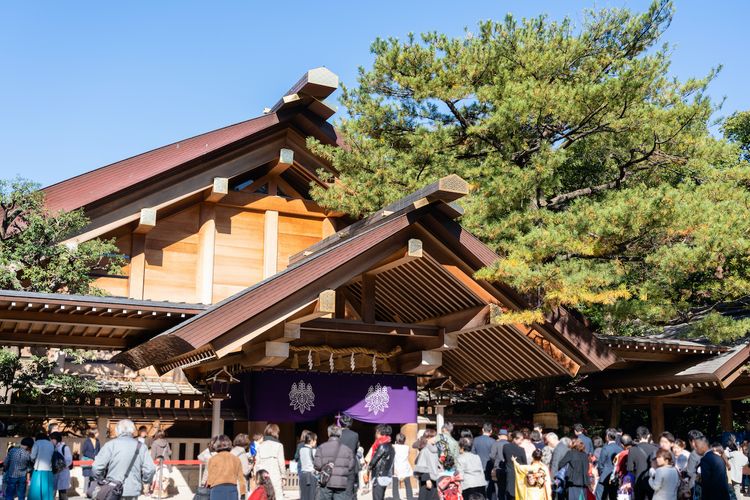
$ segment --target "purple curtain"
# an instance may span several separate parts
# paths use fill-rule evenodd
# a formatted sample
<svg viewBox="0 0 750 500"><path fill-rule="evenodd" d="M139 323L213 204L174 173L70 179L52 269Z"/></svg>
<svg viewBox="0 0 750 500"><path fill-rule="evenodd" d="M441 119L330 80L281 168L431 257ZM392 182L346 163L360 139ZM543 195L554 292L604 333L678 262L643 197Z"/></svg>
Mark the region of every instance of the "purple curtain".
<svg viewBox="0 0 750 500"><path fill-rule="evenodd" d="M249 421L287 422L303 422L344 413L357 420L370 423L387 423L394 424L415 423L417 419L416 377L398 375L360 374L270 370L243 374L241 378L242 391Z"/></svg>

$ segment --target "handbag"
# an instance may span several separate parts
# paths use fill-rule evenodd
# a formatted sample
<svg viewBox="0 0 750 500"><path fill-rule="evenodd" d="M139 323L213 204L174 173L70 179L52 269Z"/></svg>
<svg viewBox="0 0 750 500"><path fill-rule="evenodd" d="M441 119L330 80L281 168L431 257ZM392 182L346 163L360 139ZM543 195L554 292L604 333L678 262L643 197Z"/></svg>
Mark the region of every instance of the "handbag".
<svg viewBox="0 0 750 500"><path fill-rule="evenodd" d="M196 492L193 498L193 500L210 500L210 488L205 486L199 486L196 490Z"/></svg>
<svg viewBox="0 0 750 500"><path fill-rule="evenodd" d="M123 482L130 474L132 470L141 449L142 443L138 442L135 452L132 458L122 482L121 481L105 478L92 481L87 489L86 494L87 497L95 500L121 500L123 493Z"/></svg>

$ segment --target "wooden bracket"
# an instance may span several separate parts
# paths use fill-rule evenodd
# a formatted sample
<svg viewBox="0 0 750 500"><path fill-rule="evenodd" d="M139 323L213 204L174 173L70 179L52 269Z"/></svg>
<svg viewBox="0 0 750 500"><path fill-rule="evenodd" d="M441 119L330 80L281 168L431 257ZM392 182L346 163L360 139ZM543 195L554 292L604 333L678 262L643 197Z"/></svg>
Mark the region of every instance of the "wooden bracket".
<svg viewBox="0 0 750 500"><path fill-rule="evenodd" d="M228 178L216 177L213 181L212 187L210 193L206 196L206 201L211 202L217 202L227 195L229 191L229 182Z"/></svg>
<svg viewBox="0 0 750 500"><path fill-rule="evenodd" d="M140 212L139 224L137 226L134 230L134 233L139 234L145 234L152 230L156 225L157 216L157 212L156 208L143 208Z"/></svg>
<svg viewBox="0 0 750 500"><path fill-rule="evenodd" d="M403 354L397 358L397 364L401 373L419 374L423 375L431 373L442 365L442 352L436 351L417 351L411 353Z"/></svg>
<svg viewBox="0 0 750 500"><path fill-rule="evenodd" d="M289 356L289 344L285 342L263 342L252 346L246 351L241 360L242 365L248 367L269 367L276 366L284 362Z"/></svg>
<svg viewBox="0 0 750 500"><path fill-rule="evenodd" d="M287 321L287 324L294 324L299 325L314 319L324 317L330 318L335 314L336 308L336 291L328 289L320 293L316 304L312 311L304 312L299 316L293 318Z"/></svg>

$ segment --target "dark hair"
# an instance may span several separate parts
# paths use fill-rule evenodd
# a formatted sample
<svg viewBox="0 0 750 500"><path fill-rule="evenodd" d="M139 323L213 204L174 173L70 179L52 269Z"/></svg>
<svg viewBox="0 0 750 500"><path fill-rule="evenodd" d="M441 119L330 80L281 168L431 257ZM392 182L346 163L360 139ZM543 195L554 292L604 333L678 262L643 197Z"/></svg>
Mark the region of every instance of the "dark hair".
<svg viewBox="0 0 750 500"><path fill-rule="evenodd" d="M163 439L167 436L166 435L165 431L161 430L159 430L154 434L154 438L155 440L159 439Z"/></svg>
<svg viewBox="0 0 750 500"><path fill-rule="evenodd" d="M524 437L521 431L516 430L509 432L509 438L511 441L515 441L517 439L522 438Z"/></svg>
<svg viewBox="0 0 750 500"><path fill-rule="evenodd" d="M382 436L391 436L392 433L392 429L390 425L380 424L376 427L376 432Z"/></svg>
<svg viewBox="0 0 750 500"><path fill-rule="evenodd" d="M53 440L58 442L58 443L62 442L63 438L61 433L56 431L50 434L50 440Z"/></svg>
<svg viewBox="0 0 750 500"><path fill-rule="evenodd" d="M651 434L648 428L644 426L639 426L636 430L636 436L637 436L639 440L647 439L650 435Z"/></svg>
<svg viewBox="0 0 750 500"><path fill-rule="evenodd" d="M530 430L527 428L522 428L520 431L524 439L529 439L530 437Z"/></svg>
<svg viewBox="0 0 750 500"><path fill-rule="evenodd" d="M49 440L49 439L48 435L44 432L39 432L36 436L36 438L35 438L37 441L42 440Z"/></svg>
<svg viewBox="0 0 750 500"><path fill-rule="evenodd" d="M462 429L460 433L460 437L463 438L473 438L474 437L472 432L468 429Z"/></svg>
<svg viewBox="0 0 750 500"><path fill-rule="evenodd" d="M244 433L240 433L235 436L235 437L233 441L233 445L236 447L240 447L244 448L248 447L250 443L250 439L248 435Z"/></svg>
<svg viewBox="0 0 750 500"><path fill-rule="evenodd" d="M632 446L633 442L632 437L628 434L622 434L620 441L621 445L624 447Z"/></svg>
<svg viewBox="0 0 750 500"><path fill-rule="evenodd" d="M617 437L617 433L616 429L612 428L608 428L606 431L605 436L607 441L616 441Z"/></svg>
<svg viewBox="0 0 750 500"><path fill-rule="evenodd" d="M93 438L97 436L96 435L98 431L97 429L88 429L86 432L87 437Z"/></svg>
<svg viewBox="0 0 750 500"><path fill-rule="evenodd" d="M267 435L272 437L276 439L279 439L280 434L280 430L278 425L273 423L269 423L271 424L267 424L264 430L264 435Z"/></svg>
<svg viewBox="0 0 750 500"><path fill-rule="evenodd" d="M20 443L21 445L30 449L33 447L34 443L34 439L30 437L26 437L22 439Z"/></svg>
<svg viewBox="0 0 750 500"><path fill-rule="evenodd" d="M141 431L145 431L148 432L148 428L144 425L143 425L139 427L137 431L139 434Z"/></svg>
<svg viewBox="0 0 750 500"><path fill-rule="evenodd" d="M299 443L306 443L307 436L311 431L304 429L301 433L299 441Z"/></svg>
<svg viewBox="0 0 750 500"><path fill-rule="evenodd" d="M493 427L491 423L487 422L485 422L482 427L482 432L487 433L492 433L493 429Z"/></svg>
<svg viewBox="0 0 750 500"><path fill-rule="evenodd" d="M660 436L660 439L663 438L667 439L670 443L674 443L675 442L675 438L673 434L667 431L663 432L662 432Z"/></svg>
<svg viewBox="0 0 750 500"><path fill-rule="evenodd" d="M470 452L472 448L473 442L472 438L467 437L463 437L461 438L460 438L458 443L461 450L465 451L466 452Z"/></svg>
<svg viewBox="0 0 750 500"><path fill-rule="evenodd" d="M340 426L340 427L345 428L349 428L352 424L352 420L351 416L344 414L339 418Z"/></svg>
<svg viewBox="0 0 750 500"><path fill-rule="evenodd" d="M436 436L437 434L436 430L427 428L419 439L416 444L417 449L422 450L427 444L428 440Z"/></svg>
<svg viewBox="0 0 750 500"><path fill-rule="evenodd" d="M304 444L309 444L313 442L313 441L317 441L317 434L311 431L307 431L307 435L306 433L305 438Z"/></svg>
<svg viewBox="0 0 750 500"><path fill-rule="evenodd" d="M594 448L598 448L602 447L604 443L603 442L602 438L599 436L595 436L592 441Z"/></svg>
<svg viewBox="0 0 750 500"><path fill-rule="evenodd" d="M466 498L466 500L484 500L487 498L482 493L476 492L471 492Z"/></svg>
<svg viewBox="0 0 750 500"><path fill-rule="evenodd" d="M544 426L543 424L539 422L535 422L533 425L533 428L538 429L536 428L544 430Z"/></svg>
<svg viewBox="0 0 750 500"><path fill-rule="evenodd" d="M541 461L542 459L543 454L542 450L541 450L537 448L532 453L532 459L534 460Z"/></svg>
<svg viewBox="0 0 750 500"><path fill-rule="evenodd" d="M680 448L684 449L686 448L686 444L684 440L678 438L677 440L676 438L673 444L680 447Z"/></svg>
<svg viewBox="0 0 750 500"><path fill-rule="evenodd" d="M663 449L659 448L656 453L656 457L659 457L665 460L669 465L673 465L674 463L674 458L671 452L667 450Z"/></svg>
<svg viewBox="0 0 750 500"><path fill-rule="evenodd" d="M230 451L232 448L232 442L227 435L221 435L215 436L212 438L210 446L211 450L217 453L224 451Z"/></svg>
<svg viewBox="0 0 750 500"><path fill-rule="evenodd" d="M582 440L578 439L573 439L570 448L572 449L581 452L585 452L585 444Z"/></svg>
<svg viewBox="0 0 750 500"><path fill-rule="evenodd" d="M531 433L531 441L533 441L537 442L542 440L542 436L540 432L536 430L533 430Z"/></svg>
<svg viewBox="0 0 750 500"><path fill-rule="evenodd" d="M270 475L267 470L261 469L257 471L255 476L255 480L258 487L263 487L265 491L268 500L275 500L274 491L273 485L271 480Z"/></svg>
<svg viewBox="0 0 750 500"><path fill-rule="evenodd" d="M574 432L581 433L583 433L585 430L582 424L578 423L577 423L573 425L573 428Z"/></svg>
<svg viewBox="0 0 750 500"><path fill-rule="evenodd" d="M690 430L687 435L689 441L694 441L698 439L699 438L704 436L702 432L698 430Z"/></svg>
<svg viewBox="0 0 750 500"><path fill-rule="evenodd" d="M398 433L395 437L395 444L405 444L406 438L406 436L402 433Z"/></svg>

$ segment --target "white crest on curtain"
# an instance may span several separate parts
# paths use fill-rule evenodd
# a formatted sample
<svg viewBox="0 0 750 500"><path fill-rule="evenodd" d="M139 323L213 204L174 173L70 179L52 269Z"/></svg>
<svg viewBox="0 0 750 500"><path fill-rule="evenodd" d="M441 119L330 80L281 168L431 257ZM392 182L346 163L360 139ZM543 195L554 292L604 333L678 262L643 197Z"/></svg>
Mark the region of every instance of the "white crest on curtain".
<svg viewBox="0 0 750 500"><path fill-rule="evenodd" d="M384 413L389 407L389 402L390 398L387 386L381 386L379 383L374 386L370 386L366 395L364 404L368 411L369 412L378 415L378 413Z"/></svg>
<svg viewBox="0 0 750 500"><path fill-rule="evenodd" d="M313 391L312 385L301 380L298 384L293 382L289 395L289 405L292 406L295 411L299 411L301 415L306 411L310 411L314 406L315 395Z"/></svg>

